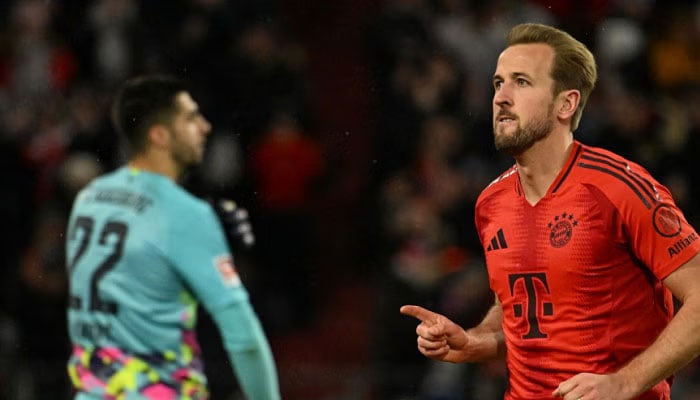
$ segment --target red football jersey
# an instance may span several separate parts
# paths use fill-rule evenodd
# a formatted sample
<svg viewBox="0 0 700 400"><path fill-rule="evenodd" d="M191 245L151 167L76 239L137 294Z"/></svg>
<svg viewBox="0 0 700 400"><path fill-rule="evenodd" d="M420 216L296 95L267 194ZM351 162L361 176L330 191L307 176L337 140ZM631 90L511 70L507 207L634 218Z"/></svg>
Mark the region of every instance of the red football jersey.
<svg viewBox="0 0 700 400"><path fill-rule="evenodd" d="M549 399L559 383L581 372L608 373L616 370L652 343L673 315L672 296L660 281L700 251L700 241L696 232L687 222L666 188L653 179L645 169L611 152L575 143L566 164L543 198L534 207L526 201L515 165L483 190L477 202L475 216L478 233L484 249L491 287L501 303L509 373L509 388L504 398L508 400L530 400ZM669 399L670 382L664 380L638 399Z"/></svg>

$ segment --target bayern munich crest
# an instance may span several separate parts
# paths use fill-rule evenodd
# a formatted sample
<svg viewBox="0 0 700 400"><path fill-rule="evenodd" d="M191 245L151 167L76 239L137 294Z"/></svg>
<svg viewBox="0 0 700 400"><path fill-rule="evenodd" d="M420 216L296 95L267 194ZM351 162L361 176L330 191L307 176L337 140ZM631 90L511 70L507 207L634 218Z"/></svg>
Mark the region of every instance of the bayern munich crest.
<svg viewBox="0 0 700 400"><path fill-rule="evenodd" d="M550 234L549 237L551 245L556 248L560 248L566 245L572 238L574 228L578 225L578 221L574 219L574 215L565 212L560 215L555 216L552 221L547 225L550 230Z"/></svg>

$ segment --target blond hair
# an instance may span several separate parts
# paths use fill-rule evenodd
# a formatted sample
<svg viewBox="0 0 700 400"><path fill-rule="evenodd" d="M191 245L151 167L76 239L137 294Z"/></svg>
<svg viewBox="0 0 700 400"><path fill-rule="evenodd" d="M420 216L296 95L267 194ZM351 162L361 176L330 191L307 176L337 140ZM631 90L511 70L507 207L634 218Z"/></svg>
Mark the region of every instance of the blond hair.
<svg viewBox="0 0 700 400"><path fill-rule="evenodd" d="M554 60L550 74L554 81L553 94L556 95L565 90L574 89L578 90L581 96L579 104L572 118L571 131L577 129L586 103L595 85L597 78L597 68L595 58L589 49L582 43L563 31L550 26L533 23L525 23L514 26L510 31L507 38L507 46L519 44L542 43L549 45L554 51Z"/></svg>

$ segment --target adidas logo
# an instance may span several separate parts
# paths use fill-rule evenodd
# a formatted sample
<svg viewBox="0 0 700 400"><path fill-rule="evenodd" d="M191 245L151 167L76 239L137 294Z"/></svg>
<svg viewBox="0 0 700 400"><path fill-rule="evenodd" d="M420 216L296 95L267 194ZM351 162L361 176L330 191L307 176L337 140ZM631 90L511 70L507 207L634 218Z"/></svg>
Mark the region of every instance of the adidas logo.
<svg viewBox="0 0 700 400"><path fill-rule="evenodd" d="M501 249L506 249L508 246L504 235L502 227L491 240L490 243L487 248L487 251L489 251Z"/></svg>

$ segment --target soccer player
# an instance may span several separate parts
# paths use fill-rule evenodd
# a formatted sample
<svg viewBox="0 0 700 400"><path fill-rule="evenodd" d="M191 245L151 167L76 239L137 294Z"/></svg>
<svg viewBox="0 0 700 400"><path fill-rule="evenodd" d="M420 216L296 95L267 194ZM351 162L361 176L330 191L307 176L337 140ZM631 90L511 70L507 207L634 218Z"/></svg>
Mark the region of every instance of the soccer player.
<svg viewBox="0 0 700 400"><path fill-rule="evenodd" d="M573 138L585 104L595 84L597 73L594 57L585 46L561 30L538 24L516 25L509 34L507 47L499 56L493 80L493 123L496 148L513 156L516 164L485 188L477 202L475 212L476 226L485 254L491 289L495 295L495 303L479 325L466 330L439 314L415 305L402 306L401 312L419 319L417 343L419 351L429 358L451 362L476 362L505 356L508 372L507 400L537 400L555 397L572 400L670 399L670 376L700 353L700 241L697 234L674 203L669 191L637 164L608 151L584 145ZM683 304L674 317L671 293Z"/></svg>
<svg viewBox="0 0 700 400"><path fill-rule="evenodd" d="M117 95L113 108L113 123L130 145L132 153L126 165L93 181L77 196L71 213L66 243L70 289L68 321L73 350L67 367L78 399L208 399L207 382L195 333L197 307L200 302L216 322L240 385L250 400L275 400L280 398L277 374L271 350L235 268L222 226L209 203L194 197L178 185L178 180L187 168L201 161L210 127L183 82L169 76L145 76L129 80Z"/></svg>

